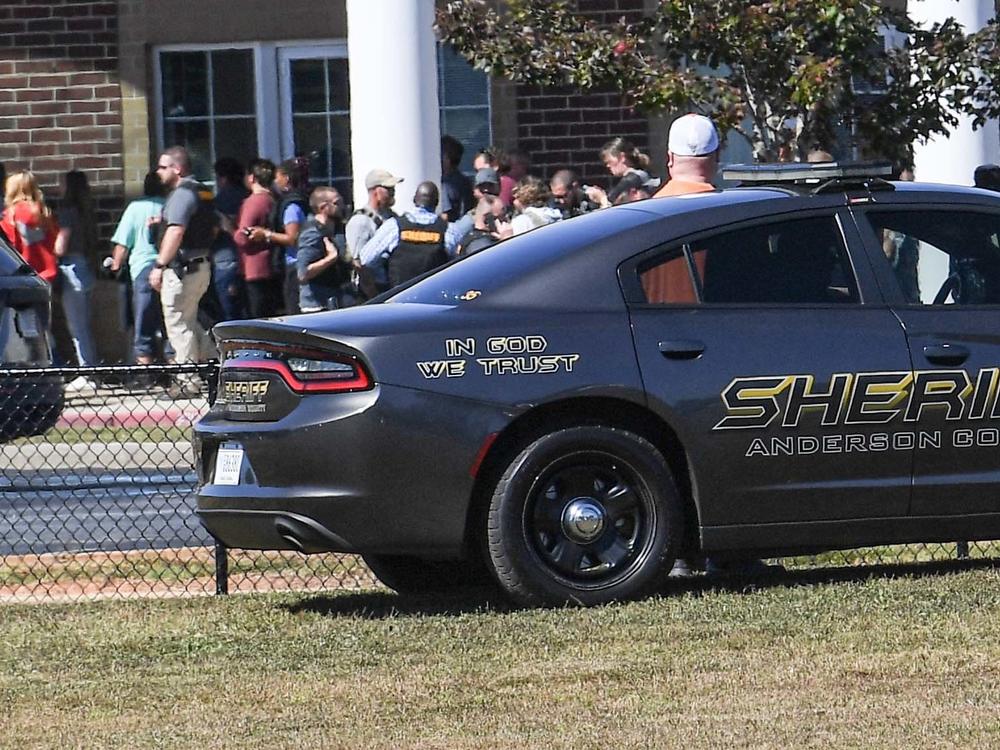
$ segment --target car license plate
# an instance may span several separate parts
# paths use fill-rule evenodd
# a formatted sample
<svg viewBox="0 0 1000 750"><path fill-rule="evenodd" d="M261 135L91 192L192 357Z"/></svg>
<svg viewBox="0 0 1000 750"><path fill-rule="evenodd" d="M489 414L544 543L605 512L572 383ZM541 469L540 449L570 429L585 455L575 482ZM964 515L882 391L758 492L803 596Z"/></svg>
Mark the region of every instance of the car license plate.
<svg viewBox="0 0 1000 750"><path fill-rule="evenodd" d="M244 452L240 446L223 445L218 451L215 464L214 483L218 485L239 485L241 476Z"/></svg>

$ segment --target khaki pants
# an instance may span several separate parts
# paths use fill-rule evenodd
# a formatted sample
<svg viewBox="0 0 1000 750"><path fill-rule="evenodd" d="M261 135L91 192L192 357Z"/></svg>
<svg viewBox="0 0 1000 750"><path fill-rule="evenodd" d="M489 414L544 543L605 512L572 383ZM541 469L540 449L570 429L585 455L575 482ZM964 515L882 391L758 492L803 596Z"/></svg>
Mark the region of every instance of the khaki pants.
<svg viewBox="0 0 1000 750"><path fill-rule="evenodd" d="M197 320L199 301L209 288L211 276L210 263L203 262L194 266L180 279L172 269L165 269L163 273L161 300L167 335L176 355L176 361L180 364L204 361L217 357L217 351L210 337Z"/></svg>

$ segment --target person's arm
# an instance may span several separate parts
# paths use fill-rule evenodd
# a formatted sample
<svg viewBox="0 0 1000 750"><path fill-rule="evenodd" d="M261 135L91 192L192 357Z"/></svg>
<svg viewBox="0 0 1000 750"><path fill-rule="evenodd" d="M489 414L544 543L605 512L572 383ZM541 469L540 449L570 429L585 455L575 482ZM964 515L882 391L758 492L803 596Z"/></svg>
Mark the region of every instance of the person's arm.
<svg viewBox="0 0 1000 750"><path fill-rule="evenodd" d="M299 206L293 203L286 208L281 220L283 224L284 232L278 232L262 227L254 227L251 233L251 239L267 242L284 247L294 247L298 244L301 228L305 221L305 214Z"/></svg>
<svg viewBox="0 0 1000 750"><path fill-rule="evenodd" d="M109 269L111 272L116 273L120 271L126 260L128 255L129 249L123 245L119 244L116 244L113 251L111 267L110 265Z"/></svg>
<svg viewBox="0 0 1000 750"><path fill-rule="evenodd" d="M460 242L467 232L463 228L458 221L448 225L445 235L445 249L451 257L455 256Z"/></svg>
<svg viewBox="0 0 1000 750"><path fill-rule="evenodd" d="M399 223L393 219L384 223L370 240L363 247L358 257L363 266L378 265L384 261L383 255L398 244L399 236Z"/></svg>
<svg viewBox="0 0 1000 750"><path fill-rule="evenodd" d="M56 257L61 258L67 254L71 235L71 229L67 227L61 227L56 236L53 250Z"/></svg>
<svg viewBox="0 0 1000 750"><path fill-rule="evenodd" d="M338 261L338 250L335 244L327 237L321 237L324 249L324 255L315 261L307 263L304 269L300 265L299 276L299 280L303 283L307 282L315 278L332 266Z"/></svg>
<svg viewBox="0 0 1000 750"><path fill-rule="evenodd" d="M198 198L193 191L183 188L175 188L163 209L162 221L168 225L162 236L155 264L149 276L150 286L157 292L161 291L163 272L178 256L187 224L196 211Z"/></svg>

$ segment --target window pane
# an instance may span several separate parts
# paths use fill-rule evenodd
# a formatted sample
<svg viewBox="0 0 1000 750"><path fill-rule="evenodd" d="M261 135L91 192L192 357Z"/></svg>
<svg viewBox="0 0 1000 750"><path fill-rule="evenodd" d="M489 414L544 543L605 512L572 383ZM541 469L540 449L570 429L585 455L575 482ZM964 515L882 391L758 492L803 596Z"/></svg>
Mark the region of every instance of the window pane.
<svg viewBox="0 0 1000 750"><path fill-rule="evenodd" d="M208 114L207 64L207 55L203 52L167 52L161 54L162 89L163 95L163 113L165 117L180 117L203 116Z"/></svg>
<svg viewBox="0 0 1000 750"><path fill-rule="evenodd" d="M330 98L329 105L329 112L348 112L350 107L349 92L349 84L348 61L342 58L328 59L328 74Z"/></svg>
<svg viewBox="0 0 1000 750"><path fill-rule="evenodd" d="M164 132L166 145L182 145L187 149L191 158L193 172L198 179L207 180L213 177L212 166L213 162L209 140L209 125L208 121L182 122L169 121L165 123Z"/></svg>
<svg viewBox="0 0 1000 750"><path fill-rule="evenodd" d="M867 215L881 241L884 254L891 267L905 299L912 304L1000 304L1000 219L992 215L967 212L921 211L917 212L872 212Z"/></svg>
<svg viewBox="0 0 1000 750"><path fill-rule="evenodd" d="M350 121L349 115L342 116L330 116L332 156L331 175L337 177L351 176Z"/></svg>
<svg viewBox="0 0 1000 750"><path fill-rule="evenodd" d="M255 115L253 55L252 50L223 50L212 52L214 111L214 115Z"/></svg>
<svg viewBox="0 0 1000 750"><path fill-rule="evenodd" d="M215 158L230 157L245 164L258 155L256 120L247 118L217 120L215 124Z"/></svg>
<svg viewBox="0 0 1000 750"><path fill-rule="evenodd" d="M327 103L325 66L323 59L307 59L305 60L293 60L290 64L290 76L293 112L297 113L312 112L325 112Z"/></svg>
<svg viewBox="0 0 1000 750"><path fill-rule="evenodd" d="M488 78L484 73L476 70L449 45L439 45L439 61L440 101L444 107L475 105L484 106L488 105Z"/></svg>
<svg viewBox="0 0 1000 750"><path fill-rule="evenodd" d="M703 303L812 304L823 304L858 301L856 288L839 231L833 216L775 223L731 231L691 243L695 270L700 277ZM689 302L694 295L686 262L675 250L668 258L640 269L641 281L649 302Z"/></svg>
<svg viewBox="0 0 1000 750"><path fill-rule="evenodd" d="M442 110L441 115L441 132L452 136L462 143L465 148L460 170L464 172L471 172L473 161L476 151L491 143L490 132L489 112L488 108L474 108L476 109Z"/></svg>
<svg viewBox="0 0 1000 750"><path fill-rule="evenodd" d="M293 130L295 154L307 157L310 162L310 172L311 178L317 181L326 181L330 178L329 150L327 138L327 117L322 115L314 116L294 116L293 121Z"/></svg>

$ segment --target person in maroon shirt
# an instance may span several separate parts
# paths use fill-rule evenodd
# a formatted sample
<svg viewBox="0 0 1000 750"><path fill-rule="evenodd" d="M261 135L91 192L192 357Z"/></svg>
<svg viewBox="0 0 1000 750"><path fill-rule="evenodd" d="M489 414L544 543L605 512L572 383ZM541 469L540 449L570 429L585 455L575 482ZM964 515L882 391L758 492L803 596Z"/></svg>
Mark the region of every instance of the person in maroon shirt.
<svg viewBox="0 0 1000 750"><path fill-rule="evenodd" d="M272 259L273 251L268 230L261 239L252 239L254 227L268 226L274 199L271 188L275 173L275 165L267 159L258 159L250 163L247 178L247 185L251 192L240 207L234 239L239 251L241 269L245 280L249 315L253 318L276 316L281 308L281 277ZM283 257L284 250L280 248Z"/></svg>

